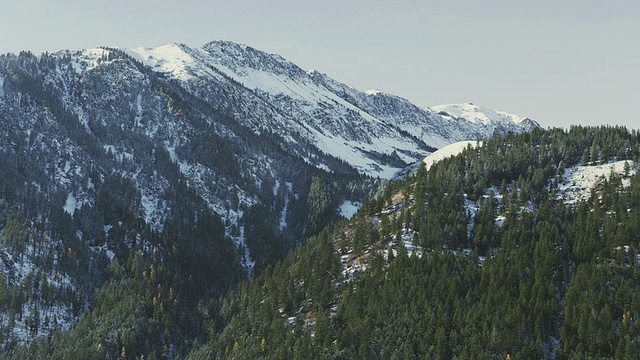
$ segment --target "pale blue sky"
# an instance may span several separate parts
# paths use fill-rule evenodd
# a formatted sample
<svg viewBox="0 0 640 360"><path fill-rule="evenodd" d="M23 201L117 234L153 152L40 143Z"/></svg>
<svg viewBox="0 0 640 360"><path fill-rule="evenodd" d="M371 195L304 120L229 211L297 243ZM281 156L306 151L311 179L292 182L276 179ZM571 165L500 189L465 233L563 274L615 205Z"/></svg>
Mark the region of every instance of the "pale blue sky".
<svg viewBox="0 0 640 360"><path fill-rule="evenodd" d="M176 42L198 47L212 40L232 40L272 53L277 53L306 69L316 69L360 90L375 89L405 97L422 107L447 103L468 102L533 118L545 126L618 124L640 129L640 12L640 2L635 0L541 0L528 2L509 0L477 1L379 1L326 0L308 3L298 0L238 0L234 1L174 0L116 0L95 2L90 0L0 0L0 53L30 50L35 53L102 46L151 47Z"/></svg>

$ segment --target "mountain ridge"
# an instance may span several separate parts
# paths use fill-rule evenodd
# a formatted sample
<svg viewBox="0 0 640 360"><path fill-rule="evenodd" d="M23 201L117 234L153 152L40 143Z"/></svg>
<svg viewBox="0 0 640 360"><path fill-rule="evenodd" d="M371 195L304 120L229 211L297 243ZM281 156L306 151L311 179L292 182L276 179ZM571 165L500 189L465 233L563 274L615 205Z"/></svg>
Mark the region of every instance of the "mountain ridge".
<svg viewBox="0 0 640 360"><path fill-rule="evenodd" d="M341 204L360 204L384 189L387 180L399 170L421 160L440 145L461 137L482 138L500 131L484 126L465 131L468 120L445 120L393 95L363 93L317 72L307 72L280 57L230 42L212 42L197 50L175 43L156 48L67 50L36 56L30 53L0 55L0 229L1 257L9 259L3 272L13 294L20 293L20 286L32 286L28 296L15 298L11 313L5 308L6 341L24 343L69 327L95 304L103 285L115 280L140 281L167 268L163 290L174 289L174 298L184 302L193 321L197 300L205 296L215 297L269 267L327 226L339 222ZM37 277L51 284L51 296L43 300L31 283ZM185 328L166 330L173 335L162 341L173 344L188 332ZM35 317L34 308L45 317L60 319L55 326ZM19 259L25 271L15 271L15 259Z"/></svg>
<svg viewBox="0 0 640 360"><path fill-rule="evenodd" d="M182 44L171 44L153 49L121 49L157 70L175 74L176 78L187 81L189 76L184 75L190 73L195 77L200 77L212 71L229 77L248 89L262 92L288 107L295 106L297 101L305 111L321 112L323 106L328 106L333 113L344 117L344 111L356 112L348 119L354 121L361 119L381 125L374 129L361 129L362 136L358 138L335 123L319 124L311 119L297 123L300 132L324 144L326 148L343 148L333 154L371 175L382 175L388 178L393 176L393 170L382 172L367 165L367 155L365 151L352 147L345 148L339 143L326 138L324 132L343 132L345 141L358 140L371 144L373 140L365 134L372 134L381 139L375 150L390 154L394 151L399 151L405 163L418 162L421 156L412 153L417 149L438 148L459 141L491 137L494 133L505 134L509 131L526 131L541 127L533 121L513 123L493 120L479 124L462 117L453 121L436 113L421 109L400 97L380 92L371 94L351 88L315 70L306 71L278 55L268 54L248 46L225 41L214 41L194 50ZM178 70L180 66L163 57L167 52L157 51L168 47L190 56L189 62L182 60L183 69ZM396 143L399 138L392 133L403 131L413 136L419 143L401 145ZM355 158L345 155L349 150L361 156ZM304 119L300 111L288 115ZM314 104L323 105L319 110Z"/></svg>

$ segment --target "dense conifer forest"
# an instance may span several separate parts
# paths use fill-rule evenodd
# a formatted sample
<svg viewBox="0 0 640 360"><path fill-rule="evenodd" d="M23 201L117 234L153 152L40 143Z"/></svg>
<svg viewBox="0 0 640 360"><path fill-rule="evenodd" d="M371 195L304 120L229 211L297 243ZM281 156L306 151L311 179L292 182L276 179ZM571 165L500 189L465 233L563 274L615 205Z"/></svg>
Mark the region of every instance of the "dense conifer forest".
<svg viewBox="0 0 640 360"><path fill-rule="evenodd" d="M485 142L479 149L468 148L463 154L439 163L426 172L423 168L407 181L391 184L384 195L367 203L356 219L329 228L256 280L208 303L210 341L191 352L189 358L341 358L532 359L635 358L640 346L638 279L640 275L638 244L640 237L640 177L636 172L640 135L622 128L597 128L575 127L568 131L557 129L503 137ZM560 200L558 186L565 170L574 166L602 164L615 160L629 160L624 172L607 175L586 200L569 207ZM352 280L344 277L344 259L353 253L367 268ZM406 245L390 249L407 230L414 229L412 241L424 252L408 254ZM475 204L477 211L471 217L468 204Z"/></svg>
<svg viewBox="0 0 640 360"><path fill-rule="evenodd" d="M487 140L427 169L423 166L406 180L389 183L382 194L367 201L356 216L320 230L328 214L332 184L314 179L310 185L307 206L317 210L302 233L315 235L280 261L263 264L265 270L250 282L242 282L241 266L225 262L233 250L224 239L224 224L209 212L188 208L193 202L179 203L179 199L192 199L188 187L176 189L175 214L182 208L195 218L173 217L161 236L136 223L133 216L108 238L139 242L138 246L124 246L111 262L107 257L89 258L65 244L64 255L55 264L66 271L84 271L103 266L109 270L96 281L95 303L70 330L55 330L56 319L44 318L36 308L28 315L32 322L47 322L54 331L25 345L16 343L5 345L1 358L110 359L119 358L268 359L394 359L433 358L438 359L635 358L640 349L640 257L640 175L637 171L640 152L640 133L618 127L578 127L544 130ZM612 172L601 179L586 199L567 204L560 188L566 172L575 167L600 165L627 160L623 173ZM80 306L88 300L73 292L51 291L46 281L36 273L30 283L17 286L0 281L0 305L18 310L27 297L40 297L51 302L68 298ZM37 258L46 259L48 252L37 247L38 232L20 213L5 211L0 205L6 224L0 240L7 246L28 245L24 251L42 252ZM125 215L131 209L117 190L128 188L115 185L98 206L113 206ZM285 249L263 248L281 254Z"/></svg>

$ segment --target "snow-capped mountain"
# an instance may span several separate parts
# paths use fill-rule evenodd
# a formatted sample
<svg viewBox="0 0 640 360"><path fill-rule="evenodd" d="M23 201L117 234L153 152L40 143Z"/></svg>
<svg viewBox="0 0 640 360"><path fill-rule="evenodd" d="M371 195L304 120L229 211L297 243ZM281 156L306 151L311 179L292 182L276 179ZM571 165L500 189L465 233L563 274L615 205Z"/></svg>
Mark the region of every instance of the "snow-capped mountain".
<svg viewBox="0 0 640 360"><path fill-rule="evenodd" d="M479 138L488 138L494 136L503 135L510 131L517 133L525 129L529 131L539 126L536 122L528 118L506 112L493 110L470 103L454 104L440 105L427 108L426 111L430 113L439 115L444 119L459 124L467 122L475 125L479 132Z"/></svg>
<svg viewBox="0 0 640 360"><path fill-rule="evenodd" d="M229 42L216 41L194 50L184 45L172 44L152 49L129 49L125 52L155 70L179 80L196 95L215 101L218 92L206 93L214 85L218 90L225 81L232 80L252 93L243 95L258 106L259 111L239 111L235 115L255 130L268 128L282 135L285 140L296 142L303 138L324 152L342 160L365 174L390 178L404 164L417 162L426 152L454 142L472 139L485 138L511 130L517 132L529 130L539 125L530 120L524 121L517 117L487 122L480 122L460 116L455 119L427 110L420 109L403 98L378 92L364 92L351 88L316 71L306 71L277 55L268 54L250 47ZM497 113L487 109L480 109L490 117ZM328 168L326 164L319 163L320 168Z"/></svg>
<svg viewBox="0 0 640 360"><path fill-rule="evenodd" d="M246 46L225 42L212 42L199 49L191 49L183 45L172 44L154 49L130 49L124 51L153 69L181 82L189 92L212 103L220 102L220 90L225 90L236 95L226 106L230 108L235 119L255 132L271 131L280 135L286 142L298 144L301 140L332 156L343 160L363 173L376 176L389 177L404 163L413 162L418 155L431 149L419 141L404 136L400 130L380 121L366 112L342 99L317 82L305 71L276 55L270 55ZM327 163L319 161L314 165L327 170L334 171Z"/></svg>
<svg viewBox="0 0 640 360"><path fill-rule="evenodd" d="M377 191L381 181L372 177L391 178L399 170L419 161L436 149L457 141L481 139L510 131L527 131L539 125L532 121L505 118L499 121L475 121L445 110L422 109L395 95L356 90L316 71L306 71L279 56L234 43L217 41L196 49L175 43L151 49L100 48L35 55L28 53L0 55L0 239L4 273L8 283L19 284L40 274L55 288L46 305L39 299L22 303L23 314L35 310L60 318L59 324L71 324L93 298L110 262L151 253L184 262L187 282L209 289L220 289L282 257L304 239L339 219L339 205L363 201ZM25 317L13 325L16 335L28 327ZM489 110L481 109L490 119L494 115ZM39 333L56 330L53 326Z"/></svg>

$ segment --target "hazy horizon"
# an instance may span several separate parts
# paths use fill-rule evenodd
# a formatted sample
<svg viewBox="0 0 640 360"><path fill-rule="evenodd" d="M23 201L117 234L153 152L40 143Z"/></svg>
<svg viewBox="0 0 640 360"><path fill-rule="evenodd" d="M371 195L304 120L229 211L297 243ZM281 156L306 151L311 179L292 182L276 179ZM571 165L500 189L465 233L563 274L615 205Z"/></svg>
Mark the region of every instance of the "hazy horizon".
<svg viewBox="0 0 640 360"><path fill-rule="evenodd" d="M640 97L640 49L635 38L640 31L640 5L633 1L542 1L534 3L515 3L504 0L479 3L467 0L449 3L408 1L397 3L374 0L363 5L332 0L320 3L304 4L289 0L267 2L254 0L229 3L186 0L178 3L166 0L128 2L119 0L108 3L94 3L76 0L20 0L3 4L0 14L0 29L4 34L0 49L1 54L26 50L36 53L103 46L134 47L154 47L173 42L199 47L212 40L228 40L245 44L270 53L276 53L306 69L315 69L360 90L374 89L404 97L421 107L443 104L472 102L485 107L532 118L545 127L579 125L622 125L636 129L640 128L634 105Z"/></svg>

